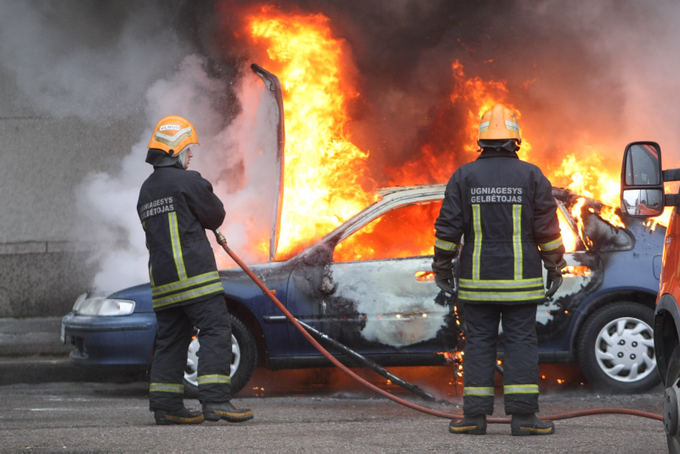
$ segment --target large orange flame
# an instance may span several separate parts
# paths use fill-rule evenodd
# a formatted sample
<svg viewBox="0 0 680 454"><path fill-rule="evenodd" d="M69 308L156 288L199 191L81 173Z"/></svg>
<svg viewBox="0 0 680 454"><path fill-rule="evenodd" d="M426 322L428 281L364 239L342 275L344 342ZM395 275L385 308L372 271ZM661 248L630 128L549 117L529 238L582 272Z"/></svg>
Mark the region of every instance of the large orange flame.
<svg viewBox="0 0 680 454"><path fill-rule="evenodd" d="M328 18L320 14L288 14L272 7L262 7L247 18L248 32L257 46L265 46L269 61L262 63L279 76L283 87L286 140L284 179L284 195L277 258L285 258L332 229L374 200L375 196L366 190L375 186L367 165L369 153L353 144L346 129L349 118L347 102L359 95L345 72L352 60L343 40L334 37ZM336 260L366 259L431 253L433 233L432 222L437 213L425 213L418 207L403 212L398 218L377 221L345 242L336 251ZM557 186L567 187L579 195L601 201L606 205L597 213L613 225L624 226L613 207L619 206L618 164L606 162L597 150L574 147L582 152L567 155L556 169L545 175ZM453 89L449 99L453 105L462 106L466 112L464 146L452 152L459 164L476 158L478 125L481 114L496 103L501 102L521 114L510 101L510 92L505 81L466 76L461 61L455 60L451 63ZM454 170L454 160L447 166L431 144L425 143L415 158L396 169L389 169L392 185L446 182ZM565 244L570 251L577 247L578 240L564 214L558 213ZM552 162L542 162L531 153L531 145L524 130L520 158L536 163L545 170ZM571 215L579 222L583 200L572 205ZM405 237L413 244L405 245Z"/></svg>
<svg viewBox="0 0 680 454"><path fill-rule="evenodd" d="M353 87L348 85L341 71L345 51L343 41L333 37L327 18L321 14L309 15L286 15L272 7L265 7L248 19L251 36L266 46L270 61L265 65L280 77L283 89L286 141L284 172L284 192L277 257L286 257L303 245L323 235L374 200L374 196L363 190L362 183L371 182L366 173L367 152L361 150L349 140L345 127L348 120L347 99L359 95Z"/></svg>

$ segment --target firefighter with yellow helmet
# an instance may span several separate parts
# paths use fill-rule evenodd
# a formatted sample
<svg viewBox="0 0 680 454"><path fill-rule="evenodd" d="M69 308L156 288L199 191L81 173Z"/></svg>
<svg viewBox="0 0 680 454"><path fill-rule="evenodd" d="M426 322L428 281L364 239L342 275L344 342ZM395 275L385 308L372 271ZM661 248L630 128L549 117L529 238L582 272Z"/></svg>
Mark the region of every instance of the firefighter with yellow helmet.
<svg viewBox="0 0 680 454"><path fill-rule="evenodd" d="M149 258L149 270L153 306L157 320L157 328L154 353L150 374L150 408L157 424L199 424L205 419L238 422L250 419L254 416L249 409L236 407L231 403L229 366L231 355L231 325L214 256L204 229L217 229L226 217L222 202L213 192L211 184L195 171L187 170L193 154L191 149L199 144L195 127L185 118L175 115L162 118L154 129L148 147L146 162L153 166L153 172L142 185L137 204L138 214L145 232ZM189 410L183 406L183 374L186 364L187 351L195 327L199 329L198 336L200 347L197 379L202 411Z"/></svg>
<svg viewBox="0 0 680 454"><path fill-rule="evenodd" d="M554 423L541 421L535 414L538 410L538 353L536 327L537 305L553 295L562 282L561 271L565 264L563 257L564 251L551 184L537 166L520 160L516 153L521 144L521 136L516 113L499 103L483 114L480 121L478 141L481 153L476 160L460 167L448 182L440 214L435 223L436 234L433 266L436 284L444 291L457 294L462 305L465 340L463 361L464 375L464 418L450 421L449 432L460 434L486 434L486 416L493 413L496 348L500 322L504 337L504 402L506 414L512 415L511 435L546 435L554 432ZM541 264L547 269L547 292L544 287ZM454 272L458 279L457 289L454 281Z"/></svg>

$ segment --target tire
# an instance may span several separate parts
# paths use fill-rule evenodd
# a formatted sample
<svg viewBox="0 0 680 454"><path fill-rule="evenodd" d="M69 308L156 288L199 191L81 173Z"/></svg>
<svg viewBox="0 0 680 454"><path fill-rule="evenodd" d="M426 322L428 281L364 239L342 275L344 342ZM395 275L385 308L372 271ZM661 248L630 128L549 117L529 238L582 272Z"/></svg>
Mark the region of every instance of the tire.
<svg viewBox="0 0 680 454"><path fill-rule="evenodd" d="M230 368L231 386L231 392L232 396L239 392L247 383L250 379L255 369L257 362L257 347L254 338L244 323L229 313L231 323L232 339L232 355ZM187 357L187 362L184 374L184 393L186 398L198 398L198 390L197 377L199 341L195 336L188 348Z"/></svg>
<svg viewBox="0 0 680 454"><path fill-rule="evenodd" d="M680 439L678 419L680 412L678 406L678 402L680 402L680 347L676 345L671 356L666 374L664 378L664 405L663 410L664 422L664 426L666 434L668 451L671 454L680 454Z"/></svg>
<svg viewBox="0 0 680 454"><path fill-rule="evenodd" d="M598 389L611 392L634 393L646 391L659 383L660 379L655 357L653 341L653 322L654 312L652 308L633 302L623 301L607 305L593 313L586 321L580 333L580 338L577 346L578 360L584 375L588 381Z"/></svg>

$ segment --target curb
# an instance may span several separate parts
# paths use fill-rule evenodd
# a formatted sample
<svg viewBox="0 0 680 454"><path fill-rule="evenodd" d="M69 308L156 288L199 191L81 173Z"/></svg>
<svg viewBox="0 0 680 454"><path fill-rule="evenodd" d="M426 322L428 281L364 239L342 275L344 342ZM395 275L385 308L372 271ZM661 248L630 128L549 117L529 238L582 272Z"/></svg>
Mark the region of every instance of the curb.
<svg viewBox="0 0 680 454"><path fill-rule="evenodd" d="M37 317L33 318L0 318L0 357L39 356L67 356L71 349L70 345L63 344L60 340L61 317Z"/></svg>
<svg viewBox="0 0 680 454"><path fill-rule="evenodd" d="M111 382L124 383L136 381L145 381L147 377L146 367L116 366L102 366L92 367L76 365L67 357L31 357L11 358L5 357L0 359L0 386L24 383L29 384L36 383L59 382Z"/></svg>

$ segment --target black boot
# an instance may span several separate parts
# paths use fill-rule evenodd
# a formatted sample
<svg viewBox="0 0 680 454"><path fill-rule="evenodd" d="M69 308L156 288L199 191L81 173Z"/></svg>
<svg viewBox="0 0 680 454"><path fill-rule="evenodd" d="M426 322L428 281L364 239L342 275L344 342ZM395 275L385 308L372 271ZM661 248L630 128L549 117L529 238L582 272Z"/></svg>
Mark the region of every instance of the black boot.
<svg viewBox="0 0 680 454"><path fill-rule="evenodd" d="M472 416L464 415L463 420L451 420L449 427L449 432L457 434L461 434L482 435L486 434L486 430L487 424L485 415L476 415Z"/></svg>
<svg viewBox="0 0 680 454"><path fill-rule="evenodd" d="M182 409L174 411L158 410L154 410L154 417L157 425L186 424L199 424L204 421L204 417L201 411L195 410L190 410L186 408L182 408Z"/></svg>
<svg viewBox="0 0 680 454"><path fill-rule="evenodd" d="M239 408L233 405L230 401L225 402L207 402L203 404L203 411L205 418L210 421L216 421L223 419L232 422L242 422L253 418L253 412L247 408Z"/></svg>
<svg viewBox="0 0 680 454"><path fill-rule="evenodd" d="M513 414L511 424L511 432L513 436L534 435L549 435L554 433L554 424L550 421L543 421L538 418L532 413L528 414Z"/></svg>

